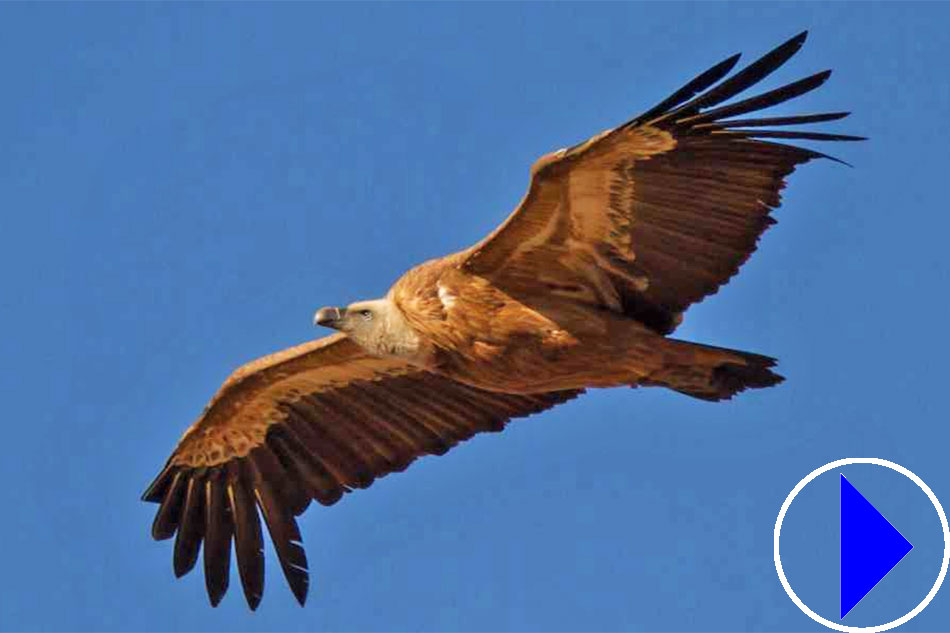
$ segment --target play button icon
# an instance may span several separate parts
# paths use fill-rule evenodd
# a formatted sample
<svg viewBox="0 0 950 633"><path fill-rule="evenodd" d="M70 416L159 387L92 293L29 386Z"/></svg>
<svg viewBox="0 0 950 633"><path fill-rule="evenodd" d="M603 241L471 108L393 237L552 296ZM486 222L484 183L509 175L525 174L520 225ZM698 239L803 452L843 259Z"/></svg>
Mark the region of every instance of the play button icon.
<svg viewBox="0 0 950 633"><path fill-rule="evenodd" d="M841 474L840 479L840 615L842 619L912 550L914 546Z"/></svg>
<svg viewBox="0 0 950 633"><path fill-rule="evenodd" d="M783 588L795 606L814 621L830 629L847 633L880 633L901 626L918 615L933 601L950 569L950 521L935 494L922 479L905 467L884 459L872 457L850 457L828 463L813 470L795 485L782 504L775 523L773 538L773 555L776 573ZM916 512L893 517L915 540L914 546L842 475L842 469L856 466L880 468L903 476L924 494L936 512L944 552L939 556L939 541L925 528ZM793 502L807 486L827 473L831 476L804 496L804 503L790 523L790 546L786 552L793 575L813 604L827 604L828 618L822 616L804 602L793 588L782 561L782 528ZM822 555L829 550L823 538L828 536L827 524L833 525L835 500L838 504L840 534L836 544L840 547L838 589L835 597L834 558ZM881 607L889 602L892 606L910 607L914 594L906 591L912 583L925 595L909 611L889 621L877 624L866 623L870 613L885 614ZM861 485L883 504L885 487L878 488L883 480L874 476ZM930 591L923 591L930 578L912 578L920 571L935 569L936 558L941 561ZM903 498L900 507L905 510L909 503L920 504L922 499L911 502L912 494ZM896 568L895 578L885 578ZM817 586L829 591L816 593ZM870 593L874 594L870 600L863 600ZM893 597L904 595L895 603ZM885 588L874 590L879 583Z"/></svg>

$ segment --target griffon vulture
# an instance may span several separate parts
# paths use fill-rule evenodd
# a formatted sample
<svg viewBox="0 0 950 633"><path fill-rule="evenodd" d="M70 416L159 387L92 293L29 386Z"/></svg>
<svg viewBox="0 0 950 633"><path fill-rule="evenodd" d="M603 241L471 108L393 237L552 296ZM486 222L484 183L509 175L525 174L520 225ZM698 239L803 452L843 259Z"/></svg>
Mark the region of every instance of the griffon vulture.
<svg viewBox="0 0 950 633"><path fill-rule="evenodd" d="M263 517L284 574L301 605L308 592L308 566L296 520L314 498L325 506L389 473L401 471L422 454L442 454L480 431L501 431L509 420L539 412L579 396L590 387L662 386L702 400L720 401L744 390L779 384L772 357L667 338L687 308L725 285L755 249L758 238L774 221L769 212L779 206L784 180L797 166L825 154L780 142L786 140L845 141L861 137L773 128L841 119L847 112L756 118L735 118L793 99L824 84L830 70L727 105L722 104L772 73L803 46L804 32L727 78L739 54L714 65L645 113L582 143L544 156L533 165L527 193L513 213L491 234L467 250L424 263L403 275L383 298L317 310L314 321L339 332L248 363L229 377L194 424L184 434L161 473L144 494L144 500L160 504L151 530L155 540L174 538L174 572L179 577L195 567L202 542L205 579L211 605L217 605L228 588L232 541L243 591L251 609L257 608L263 592L264 559L259 515Z"/></svg>

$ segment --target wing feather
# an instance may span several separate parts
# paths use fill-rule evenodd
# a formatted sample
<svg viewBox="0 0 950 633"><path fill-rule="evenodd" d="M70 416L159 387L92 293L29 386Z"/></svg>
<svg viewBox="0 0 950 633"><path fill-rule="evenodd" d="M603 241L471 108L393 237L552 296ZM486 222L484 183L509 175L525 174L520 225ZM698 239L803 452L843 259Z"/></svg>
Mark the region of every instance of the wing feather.
<svg viewBox="0 0 950 633"><path fill-rule="evenodd" d="M175 471L173 476L162 498L152 526L152 535L155 540L165 540L174 536L179 524L183 497L188 479L179 471Z"/></svg>
<svg viewBox="0 0 950 633"><path fill-rule="evenodd" d="M234 524L234 541L239 575L247 602L251 610L256 610L263 595L264 583L264 565L263 544L259 516L249 489L251 484L244 458L228 462L226 466L227 480L227 495Z"/></svg>
<svg viewBox="0 0 950 633"><path fill-rule="evenodd" d="M403 449L398 442L387 436L374 426L365 423L357 418L353 412L349 410L346 403L333 393L322 394L318 402L313 403L323 407L335 424L335 427L343 429L353 441L354 447L362 453L373 459L373 469L379 471L400 470L401 461L400 457Z"/></svg>
<svg viewBox="0 0 950 633"><path fill-rule="evenodd" d="M173 481L178 470L170 461L153 481L143 495L143 500L155 503L161 503L167 493L170 486Z"/></svg>
<svg viewBox="0 0 950 633"><path fill-rule="evenodd" d="M265 521L285 577L295 597L301 605L305 604L309 584L308 565L306 555L302 545L302 539L288 499L293 497L296 484L288 478L287 473L268 447L256 447L248 457L256 499Z"/></svg>
<svg viewBox="0 0 950 633"><path fill-rule="evenodd" d="M693 127L700 129L708 127L726 128L739 127L753 127L774 126L795 125L838 120L849 116L851 112L833 112L809 115L797 115L782 117L764 117L756 119L737 119L707 123L694 124Z"/></svg>
<svg viewBox="0 0 950 633"><path fill-rule="evenodd" d="M345 478L336 476L318 459L305 449L300 441L287 428L275 427L270 436L269 443L285 468L295 480L299 481L304 491L323 505L331 505L340 499L346 489Z"/></svg>
<svg viewBox="0 0 950 633"><path fill-rule="evenodd" d="M179 578L192 569L197 561L200 546L204 533L204 471L200 469L188 478L180 524L176 537L173 560L174 574Z"/></svg>
<svg viewBox="0 0 950 633"><path fill-rule="evenodd" d="M851 135L823 133L819 132L795 131L773 130L754 130L736 129L727 131L716 131L712 132L713 135L724 136L729 136L737 138L776 138L806 140L831 141L860 141L867 140L867 137Z"/></svg>
<svg viewBox="0 0 950 633"><path fill-rule="evenodd" d="M217 606L227 590L229 583L231 544L233 532L233 522L226 494L225 473L220 469L211 472L205 481L205 534L203 554L206 587L211 605Z"/></svg>
<svg viewBox="0 0 950 633"><path fill-rule="evenodd" d="M405 386L400 386L397 381L392 381L381 386L382 390L392 401L403 402L409 410L420 412L420 418L424 424L430 425L450 435L459 441L468 440L477 430L471 413L455 409L447 402L442 394L432 392L423 394Z"/></svg>
<svg viewBox="0 0 950 633"><path fill-rule="evenodd" d="M312 397L304 397L299 401L288 405L297 414L289 418L290 428L309 450L335 474L342 485L363 488L372 483L373 471L385 469L385 463L378 454L366 445L359 436L355 437L348 433L346 427L340 423L330 410L323 408Z"/></svg>
<svg viewBox="0 0 950 633"><path fill-rule="evenodd" d="M409 444L415 452L439 455L444 454L451 447L442 436L432 431L424 421L426 416L419 416L401 406L399 398L387 397L387 392L379 387L371 388L355 383L353 387L356 398L353 403L362 408L367 419L375 419L391 428L393 433L398 435Z"/></svg>
<svg viewBox="0 0 950 633"><path fill-rule="evenodd" d="M742 55L737 53L710 68L699 75L649 110L640 115L632 124L637 124L645 121L649 121L659 115L667 112L705 90L723 78L733 69Z"/></svg>

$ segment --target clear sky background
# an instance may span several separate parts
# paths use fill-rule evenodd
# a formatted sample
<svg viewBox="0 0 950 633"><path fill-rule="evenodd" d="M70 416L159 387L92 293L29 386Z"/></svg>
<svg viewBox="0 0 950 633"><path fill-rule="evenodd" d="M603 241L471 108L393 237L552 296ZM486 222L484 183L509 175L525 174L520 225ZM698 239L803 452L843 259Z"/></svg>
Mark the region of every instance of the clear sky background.
<svg viewBox="0 0 950 633"><path fill-rule="evenodd" d="M949 4L680 5L0 4L0 341L3 449L0 459L0 628L11 630L815 630L785 595L772 568L772 526L786 493L810 470L842 456L879 456L907 465L950 502L947 364L950 101ZM236 579L219 609L208 607L200 570L174 581L171 544L148 536L155 506L138 500L181 434L229 372L248 360L323 334L310 326L314 308L380 295L409 266L468 246L496 226L521 198L534 159L628 119L718 60L741 50L751 59L808 27L807 46L764 89L831 67L836 73L824 88L777 112L853 109L854 116L824 129L871 136L871 142L828 148L855 168L822 161L793 175L778 220L743 273L716 296L690 310L679 337L776 355L787 383L715 406L662 390L605 390L463 445L443 458L427 458L328 509L315 505L300 520L313 574L309 605L297 608L268 548L267 591L258 613L248 613ZM899 568L908 580L887 579L845 623L872 624L910 610L935 578L940 544L934 512L908 484L864 471L847 475L917 546ZM801 595L829 618L837 614L836 474L789 515L789 572ZM905 630L945 630L950 617L949 589Z"/></svg>

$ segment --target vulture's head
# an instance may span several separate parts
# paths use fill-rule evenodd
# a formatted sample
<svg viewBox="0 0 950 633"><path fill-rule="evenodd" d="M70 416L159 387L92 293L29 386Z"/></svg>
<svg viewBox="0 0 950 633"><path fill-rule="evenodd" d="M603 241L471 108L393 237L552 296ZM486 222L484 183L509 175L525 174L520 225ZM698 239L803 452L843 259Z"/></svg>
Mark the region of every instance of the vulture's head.
<svg viewBox="0 0 950 633"><path fill-rule="evenodd" d="M326 307L319 309L314 315L314 324L334 329L345 333L358 344L371 353L378 355L404 354L416 350L410 349L417 341L415 335L411 330L399 310L389 298L356 302L344 308Z"/></svg>

